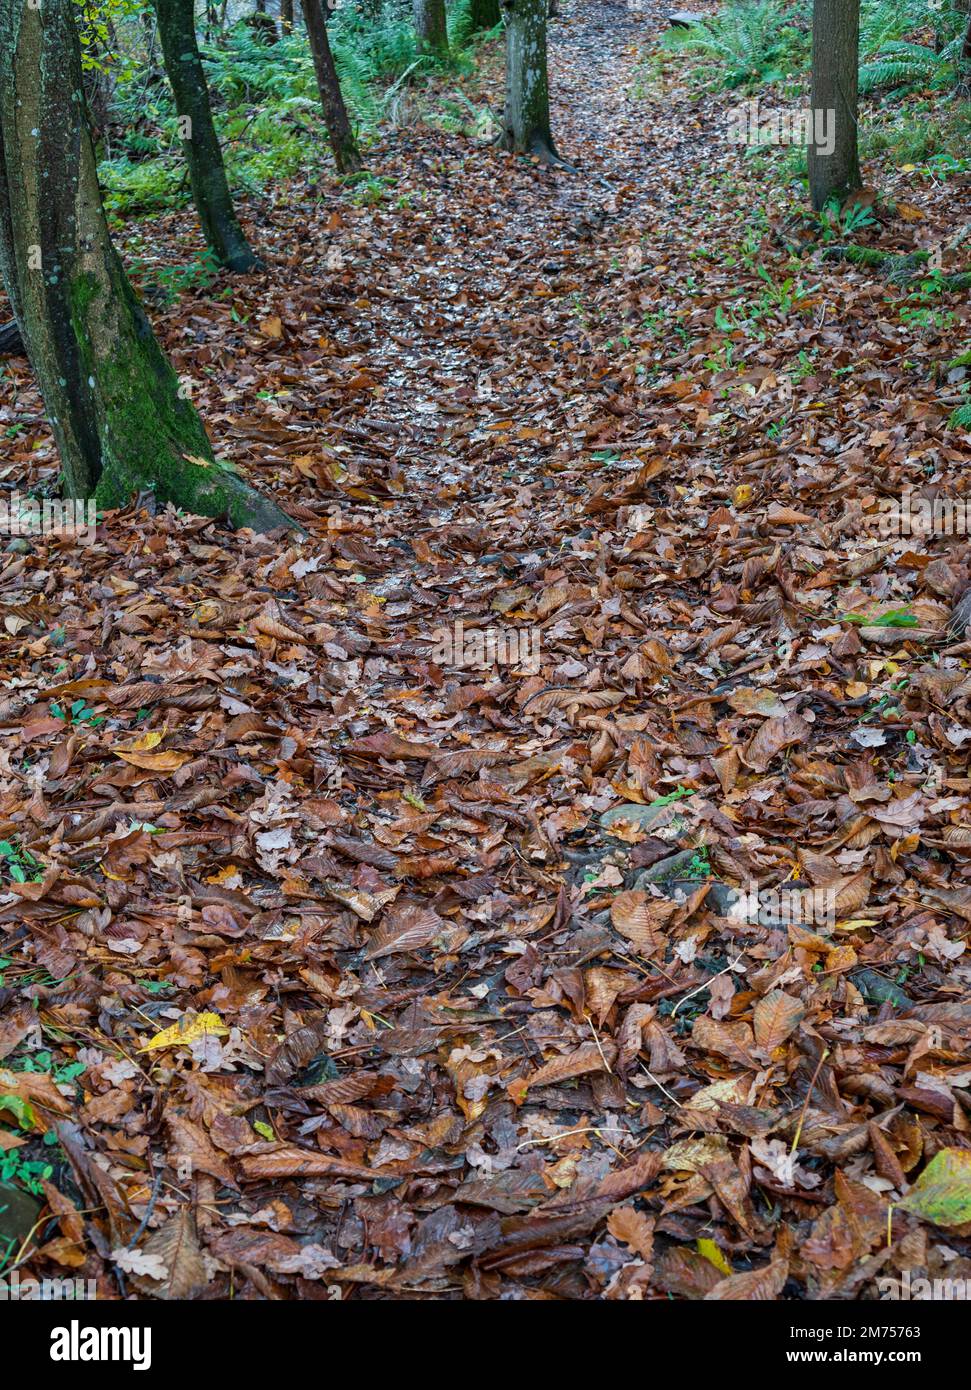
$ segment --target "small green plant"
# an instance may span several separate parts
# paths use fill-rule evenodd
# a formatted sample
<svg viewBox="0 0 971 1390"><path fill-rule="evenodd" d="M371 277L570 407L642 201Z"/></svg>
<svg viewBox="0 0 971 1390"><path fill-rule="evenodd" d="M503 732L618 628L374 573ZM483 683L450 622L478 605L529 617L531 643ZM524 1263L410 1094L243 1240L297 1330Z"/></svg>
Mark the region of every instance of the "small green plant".
<svg viewBox="0 0 971 1390"><path fill-rule="evenodd" d="M808 353L804 350L800 350L796 362L790 370L789 375L793 384L799 384L814 374L816 370L814 359L817 353L817 349L811 349Z"/></svg>
<svg viewBox="0 0 971 1390"><path fill-rule="evenodd" d="M651 807L663 807L674 803L680 800L694 795L694 790L685 787L679 784L676 790L672 792L661 796L649 803Z"/></svg>
<svg viewBox="0 0 971 1390"><path fill-rule="evenodd" d="M870 627L893 628L903 628L914 627L918 625L917 617L903 609L896 609L877 615L871 615L851 613L840 614L842 621Z"/></svg>
<svg viewBox="0 0 971 1390"><path fill-rule="evenodd" d="M688 865L687 878L706 878L711 876L711 868L708 857L708 850L706 846L700 846L694 853Z"/></svg>
<svg viewBox="0 0 971 1390"><path fill-rule="evenodd" d="M53 716L72 726L85 723L95 727L105 722L105 716L96 716L93 709L82 698L73 702L68 713L58 702L50 702L50 711Z"/></svg>
<svg viewBox="0 0 971 1390"><path fill-rule="evenodd" d="M355 187L352 200L357 206L370 207L380 204L384 199L387 191L394 186L395 180L389 176L376 175L367 170L348 176L347 182Z"/></svg>
<svg viewBox="0 0 971 1390"><path fill-rule="evenodd" d="M23 1158L20 1148L14 1148L0 1153L0 1181L17 1183L33 1194L39 1196L43 1195L43 1182L47 1181L53 1176L53 1168L51 1164ZM0 1103L9 1097L0 1097Z"/></svg>
<svg viewBox="0 0 971 1390"><path fill-rule="evenodd" d="M41 865L29 850L13 844L9 841L0 841L0 864L12 881L20 883L41 881L43 874Z"/></svg>
<svg viewBox="0 0 971 1390"><path fill-rule="evenodd" d="M52 1053L46 1049L15 1060L10 1068L14 1071L29 1073L45 1073L51 1075L57 1084L66 1084L84 1073L86 1064L79 1062L73 1062L56 1065Z"/></svg>
<svg viewBox="0 0 971 1390"><path fill-rule="evenodd" d="M855 203L840 213L838 209L834 218L844 236L851 236L858 231L874 225L876 221L872 208L859 203Z"/></svg>

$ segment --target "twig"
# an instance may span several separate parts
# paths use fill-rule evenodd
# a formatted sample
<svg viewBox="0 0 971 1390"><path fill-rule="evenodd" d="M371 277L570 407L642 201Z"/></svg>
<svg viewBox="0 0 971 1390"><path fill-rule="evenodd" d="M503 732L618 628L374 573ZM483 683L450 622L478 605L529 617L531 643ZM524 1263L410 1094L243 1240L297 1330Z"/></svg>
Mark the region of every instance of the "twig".
<svg viewBox="0 0 971 1390"><path fill-rule="evenodd" d="M695 995L708 988L713 980L733 969L743 958L744 952L742 952L724 968L708 979L704 981L678 1001L677 1005L672 1009L671 1018L673 1019L681 1005Z"/></svg>
<svg viewBox="0 0 971 1390"><path fill-rule="evenodd" d="M574 1135L592 1132L601 1137L604 1131L625 1134L630 1133L620 1127L602 1126L587 1126L561 1132L553 1136L525 1141L517 1145L517 1151L535 1145L554 1144L567 1137Z"/></svg>
<svg viewBox="0 0 971 1390"><path fill-rule="evenodd" d="M602 1060L604 1068L609 1074L613 1075L613 1070L608 1062L602 1047L599 1037L589 1014L585 1014L584 1017L589 1024L593 1033L596 1046Z"/></svg>
<svg viewBox="0 0 971 1390"><path fill-rule="evenodd" d="M654 1085L658 1087L666 1097L679 1108L683 1108L682 1103L678 1101L650 1071L649 1069L642 1064L642 1069Z"/></svg>
<svg viewBox="0 0 971 1390"><path fill-rule="evenodd" d="M159 1165L146 1211L134 1235L126 1248L129 1250L133 1249L146 1229L153 1213L161 1189L164 1172L164 1165Z"/></svg>
<svg viewBox="0 0 971 1390"><path fill-rule="evenodd" d="M791 1156L794 1163L802 1130L812 1093L823 1064L830 1055L829 1049L824 1049L812 1077L805 1101L803 1105L792 1146Z"/></svg>

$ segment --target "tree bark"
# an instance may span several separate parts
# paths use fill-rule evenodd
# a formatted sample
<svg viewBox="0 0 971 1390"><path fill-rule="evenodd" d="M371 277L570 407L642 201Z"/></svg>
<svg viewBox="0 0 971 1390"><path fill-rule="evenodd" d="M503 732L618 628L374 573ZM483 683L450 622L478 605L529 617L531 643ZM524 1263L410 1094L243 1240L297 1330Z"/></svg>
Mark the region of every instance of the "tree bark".
<svg viewBox="0 0 971 1390"><path fill-rule="evenodd" d="M955 95L966 100L971 94L971 0L967 0L968 20L959 61L958 80Z"/></svg>
<svg viewBox="0 0 971 1390"><path fill-rule="evenodd" d="M301 4L314 66L324 119L338 172L342 174L354 172L362 167L363 162L351 128L330 46L322 0L301 0Z"/></svg>
<svg viewBox="0 0 971 1390"><path fill-rule="evenodd" d="M161 350L129 284L109 236L96 175L95 156L83 100L80 56L71 0L43 0L42 11L15 0L0 0L0 267L58 445L66 496L96 500L107 509L123 505L140 490L199 514L230 517L236 524L263 530L292 522L233 473L216 464L204 429Z"/></svg>
<svg viewBox="0 0 971 1390"><path fill-rule="evenodd" d="M414 23L418 42L418 52L425 54L430 54L440 59L446 58L449 50L445 4L444 0L413 0Z"/></svg>
<svg viewBox="0 0 971 1390"><path fill-rule="evenodd" d="M503 0L506 17L506 90L504 142L507 148L516 152L533 154L548 162L559 162L551 136L548 87L546 39L546 0Z"/></svg>
<svg viewBox="0 0 971 1390"><path fill-rule="evenodd" d="M491 29L500 23L501 15L499 0L471 0L470 16L471 20L471 32L477 32Z"/></svg>
<svg viewBox="0 0 971 1390"><path fill-rule="evenodd" d="M234 271L243 272L253 269L257 262L237 219L230 194L221 151L213 120L208 90L196 39L194 11L194 0L154 0L166 70L174 96L195 205L207 244L218 262Z"/></svg>
<svg viewBox="0 0 971 1390"><path fill-rule="evenodd" d="M284 35L291 33L294 25L294 5L293 0L280 0L280 20L281 30Z"/></svg>
<svg viewBox="0 0 971 1390"><path fill-rule="evenodd" d="M814 0L812 55L811 113L813 124L808 151L808 169L812 206L819 212L832 197L843 201L847 195L861 187L862 180L859 162L857 133L860 0Z"/></svg>

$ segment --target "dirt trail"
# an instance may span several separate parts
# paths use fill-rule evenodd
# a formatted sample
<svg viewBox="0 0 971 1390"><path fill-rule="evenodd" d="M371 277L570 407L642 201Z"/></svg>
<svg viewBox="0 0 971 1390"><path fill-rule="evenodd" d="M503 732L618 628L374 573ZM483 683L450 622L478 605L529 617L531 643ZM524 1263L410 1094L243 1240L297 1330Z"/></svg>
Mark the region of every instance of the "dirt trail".
<svg viewBox="0 0 971 1390"><path fill-rule="evenodd" d="M550 45L555 139L577 173L524 164L449 131L415 125L385 133L358 187L293 183L245 209L268 269L152 313L219 449L302 518L308 540L236 537L198 518L115 514L84 554L43 538L18 546L0 571L7 637L0 832L30 882L0 910L4 1002L20 1010L1 1040L9 1058L41 1017L58 1066L83 1061L83 1093L33 1096L80 1115L84 1144L57 1158L56 1182L101 1228L84 1238L85 1272L116 1298L119 1272L97 1252L124 1246L158 1192L143 1250L186 1248L189 1283L211 1255L208 1297L359 1298L704 1298L859 1295L869 1255L910 1265L916 1220L898 1207L886 1255L886 1174L967 1139L944 1092L967 1050L966 966L967 679L945 648L949 594L969 583L968 546L937 547L933 563L894 561L860 521L862 499L964 460L933 394L934 341L901 335L867 275L796 263L721 131L725 101L647 92L634 47L658 20L590 0L568 4ZM801 874L832 893L846 932L719 913L726 884L776 886ZM50 482L54 461L28 368L14 363L0 405L19 471ZM438 646L490 631L528 644L493 661ZM873 609L907 605L916 623L868 630ZM218 1033L188 1042L179 1028L200 1013L217 1014ZM499 109L500 55L474 85ZM913 1058L934 1069L933 1091L910 1083ZM609 816L634 803L642 831Z"/></svg>

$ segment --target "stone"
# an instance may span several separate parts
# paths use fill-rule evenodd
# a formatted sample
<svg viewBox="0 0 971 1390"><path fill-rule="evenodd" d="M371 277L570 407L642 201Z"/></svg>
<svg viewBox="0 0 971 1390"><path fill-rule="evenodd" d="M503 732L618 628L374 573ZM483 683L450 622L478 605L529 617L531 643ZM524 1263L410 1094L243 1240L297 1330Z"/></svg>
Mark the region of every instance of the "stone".
<svg viewBox="0 0 971 1390"><path fill-rule="evenodd" d="M665 857L638 874L634 882L634 887L639 889L649 884L660 884L667 880L675 878L689 869L697 854L696 850L688 849Z"/></svg>
<svg viewBox="0 0 971 1390"><path fill-rule="evenodd" d="M626 803L619 806L611 808L600 816L600 825L602 829L609 830L619 821L631 823L640 828L645 829L661 820L666 820L670 809L668 805L660 806L653 806L634 803Z"/></svg>
<svg viewBox="0 0 971 1390"><path fill-rule="evenodd" d="M10 1247L14 1250L19 1249L35 1225L42 1209L42 1203L22 1188L7 1182L0 1182L0 1256Z"/></svg>
<svg viewBox="0 0 971 1390"><path fill-rule="evenodd" d="M867 968L851 973L849 978L860 992L869 1002L881 1004L887 1002L896 1008L909 1009L913 1007L913 1000L897 984L874 971Z"/></svg>

